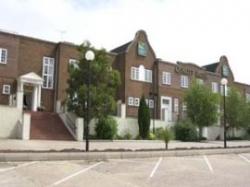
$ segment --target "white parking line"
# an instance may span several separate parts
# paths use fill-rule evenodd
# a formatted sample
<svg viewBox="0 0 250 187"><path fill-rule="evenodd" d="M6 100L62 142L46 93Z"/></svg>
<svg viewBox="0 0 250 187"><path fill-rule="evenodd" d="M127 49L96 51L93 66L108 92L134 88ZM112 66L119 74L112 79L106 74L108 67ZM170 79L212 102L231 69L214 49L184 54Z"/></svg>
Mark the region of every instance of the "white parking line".
<svg viewBox="0 0 250 187"><path fill-rule="evenodd" d="M74 177L91 169L101 164L102 163L104 162L99 162L95 164L81 170L75 173L73 173L73 174L66 177L56 182L49 186L56 186Z"/></svg>
<svg viewBox="0 0 250 187"><path fill-rule="evenodd" d="M214 172L212 167L206 155L203 156L203 157L211 173L213 173Z"/></svg>
<svg viewBox="0 0 250 187"><path fill-rule="evenodd" d="M154 175L160 164L162 160L162 157L160 157L158 161L155 165L155 166L152 171L150 175L150 177L151 179Z"/></svg>
<svg viewBox="0 0 250 187"><path fill-rule="evenodd" d="M0 169L0 172L3 172L12 170L23 167L37 163L37 161L33 161L35 162L30 162L26 163L13 167L6 168L2 169Z"/></svg>
<svg viewBox="0 0 250 187"><path fill-rule="evenodd" d="M237 155L245 161L249 163L250 163L250 160L241 154Z"/></svg>

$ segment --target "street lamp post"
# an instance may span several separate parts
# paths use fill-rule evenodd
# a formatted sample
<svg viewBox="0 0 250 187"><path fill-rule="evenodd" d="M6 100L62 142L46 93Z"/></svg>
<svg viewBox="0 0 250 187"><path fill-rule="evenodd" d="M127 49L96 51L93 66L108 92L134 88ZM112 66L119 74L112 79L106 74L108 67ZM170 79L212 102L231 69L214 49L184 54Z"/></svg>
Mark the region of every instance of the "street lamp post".
<svg viewBox="0 0 250 187"><path fill-rule="evenodd" d="M86 124L84 124L85 128L84 127L85 137L85 151L88 152L89 150L89 130L90 114L90 86L91 82L90 71L90 65L91 61L93 61L95 57L95 55L93 51L92 50L88 50L85 54L85 58L88 62L87 67L88 72L87 81L87 109L86 120Z"/></svg>
<svg viewBox="0 0 250 187"><path fill-rule="evenodd" d="M225 78L222 78L221 81L221 85L223 85L223 102L224 100L223 104L224 114L223 119L224 135L224 148L227 148L226 135L226 86L228 82L229 81Z"/></svg>

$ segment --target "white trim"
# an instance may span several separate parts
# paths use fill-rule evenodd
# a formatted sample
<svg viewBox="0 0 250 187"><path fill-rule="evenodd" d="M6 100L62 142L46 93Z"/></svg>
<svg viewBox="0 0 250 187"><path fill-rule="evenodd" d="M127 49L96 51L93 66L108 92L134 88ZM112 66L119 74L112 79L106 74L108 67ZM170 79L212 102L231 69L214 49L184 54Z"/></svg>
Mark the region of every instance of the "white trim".
<svg viewBox="0 0 250 187"><path fill-rule="evenodd" d="M7 84L4 84L3 87L2 94L6 95L10 95L11 91L11 85Z"/></svg>
<svg viewBox="0 0 250 187"><path fill-rule="evenodd" d="M171 73L169 72L162 72L162 84L169 85L171 85Z"/></svg>
<svg viewBox="0 0 250 187"><path fill-rule="evenodd" d="M139 108L140 102L140 98L134 98L134 106L138 106Z"/></svg>
<svg viewBox="0 0 250 187"><path fill-rule="evenodd" d="M188 88L189 86L189 80L187 75L181 75L180 79L180 83L182 88Z"/></svg>
<svg viewBox="0 0 250 187"><path fill-rule="evenodd" d="M169 109L168 107L169 111L169 116L168 121L166 121L166 117L164 120L164 121L168 122L171 122L172 120L172 98L167 96L161 96L161 118L163 121L163 117L162 110L163 109L165 108L163 102L163 100L168 100L169 102Z"/></svg>
<svg viewBox="0 0 250 187"><path fill-rule="evenodd" d="M132 97L128 97L128 105L130 106L134 106L134 98Z"/></svg>
<svg viewBox="0 0 250 187"><path fill-rule="evenodd" d="M51 57L43 57L43 72L42 70L43 83L42 88L49 89L53 89L54 87L54 73L55 59ZM51 81L51 83L49 86L49 81Z"/></svg>
<svg viewBox="0 0 250 187"><path fill-rule="evenodd" d="M8 50L4 48L0 48L0 64L7 64L8 54ZM5 52L5 57L3 62L2 60L2 54L4 50Z"/></svg>

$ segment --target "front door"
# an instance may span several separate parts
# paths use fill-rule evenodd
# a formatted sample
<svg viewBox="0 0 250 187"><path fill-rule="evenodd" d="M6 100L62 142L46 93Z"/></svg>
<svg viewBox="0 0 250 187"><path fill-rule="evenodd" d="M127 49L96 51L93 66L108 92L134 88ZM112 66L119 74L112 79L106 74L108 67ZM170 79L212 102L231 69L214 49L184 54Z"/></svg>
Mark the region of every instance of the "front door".
<svg viewBox="0 0 250 187"><path fill-rule="evenodd" d="M171 105L172 107L172 101L171 97L167 97L163 96L165 97L161 97L161 119L164 121L168 122L172 121L172 110Z"/></svg>
<svg viewBox="0 0 250 187"><path fill-rule="evenodd" d="M33 96L32 98L33 91L33 87L29 85L24 85L24 89L23 102L23 108L26 110L32 110L32 102Z"/></svg>

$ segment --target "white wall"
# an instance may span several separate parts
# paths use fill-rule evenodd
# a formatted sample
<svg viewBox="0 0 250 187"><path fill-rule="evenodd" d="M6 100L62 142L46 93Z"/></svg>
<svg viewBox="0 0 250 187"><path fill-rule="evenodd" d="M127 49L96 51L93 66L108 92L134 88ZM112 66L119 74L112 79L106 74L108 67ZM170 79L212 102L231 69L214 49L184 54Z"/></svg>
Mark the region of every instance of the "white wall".
<svg viewBox="0 0 250 187"><path fill-rule="evenodd" d="M133 139L134 138L139 134L139 132L138 122L137 118L125 118L115 117L114 115L114 119L117 121L118 127L118 135L123 136L127 133L131 134ZM169 127L173 124L158 120L155 120L155 128L158 128L162 127L164 128ZM153 120L151 120L150 128L152 131L153 127Z"/></svg>
<svg viewBox="0 0 250 187"><path fill-rule="evenodd" d="M14 107L12 107L0 105L0 138L17 138L18 136L17 132L18 134L17 127L19 119L21 122L22 118L22 110Z"/></svg>

